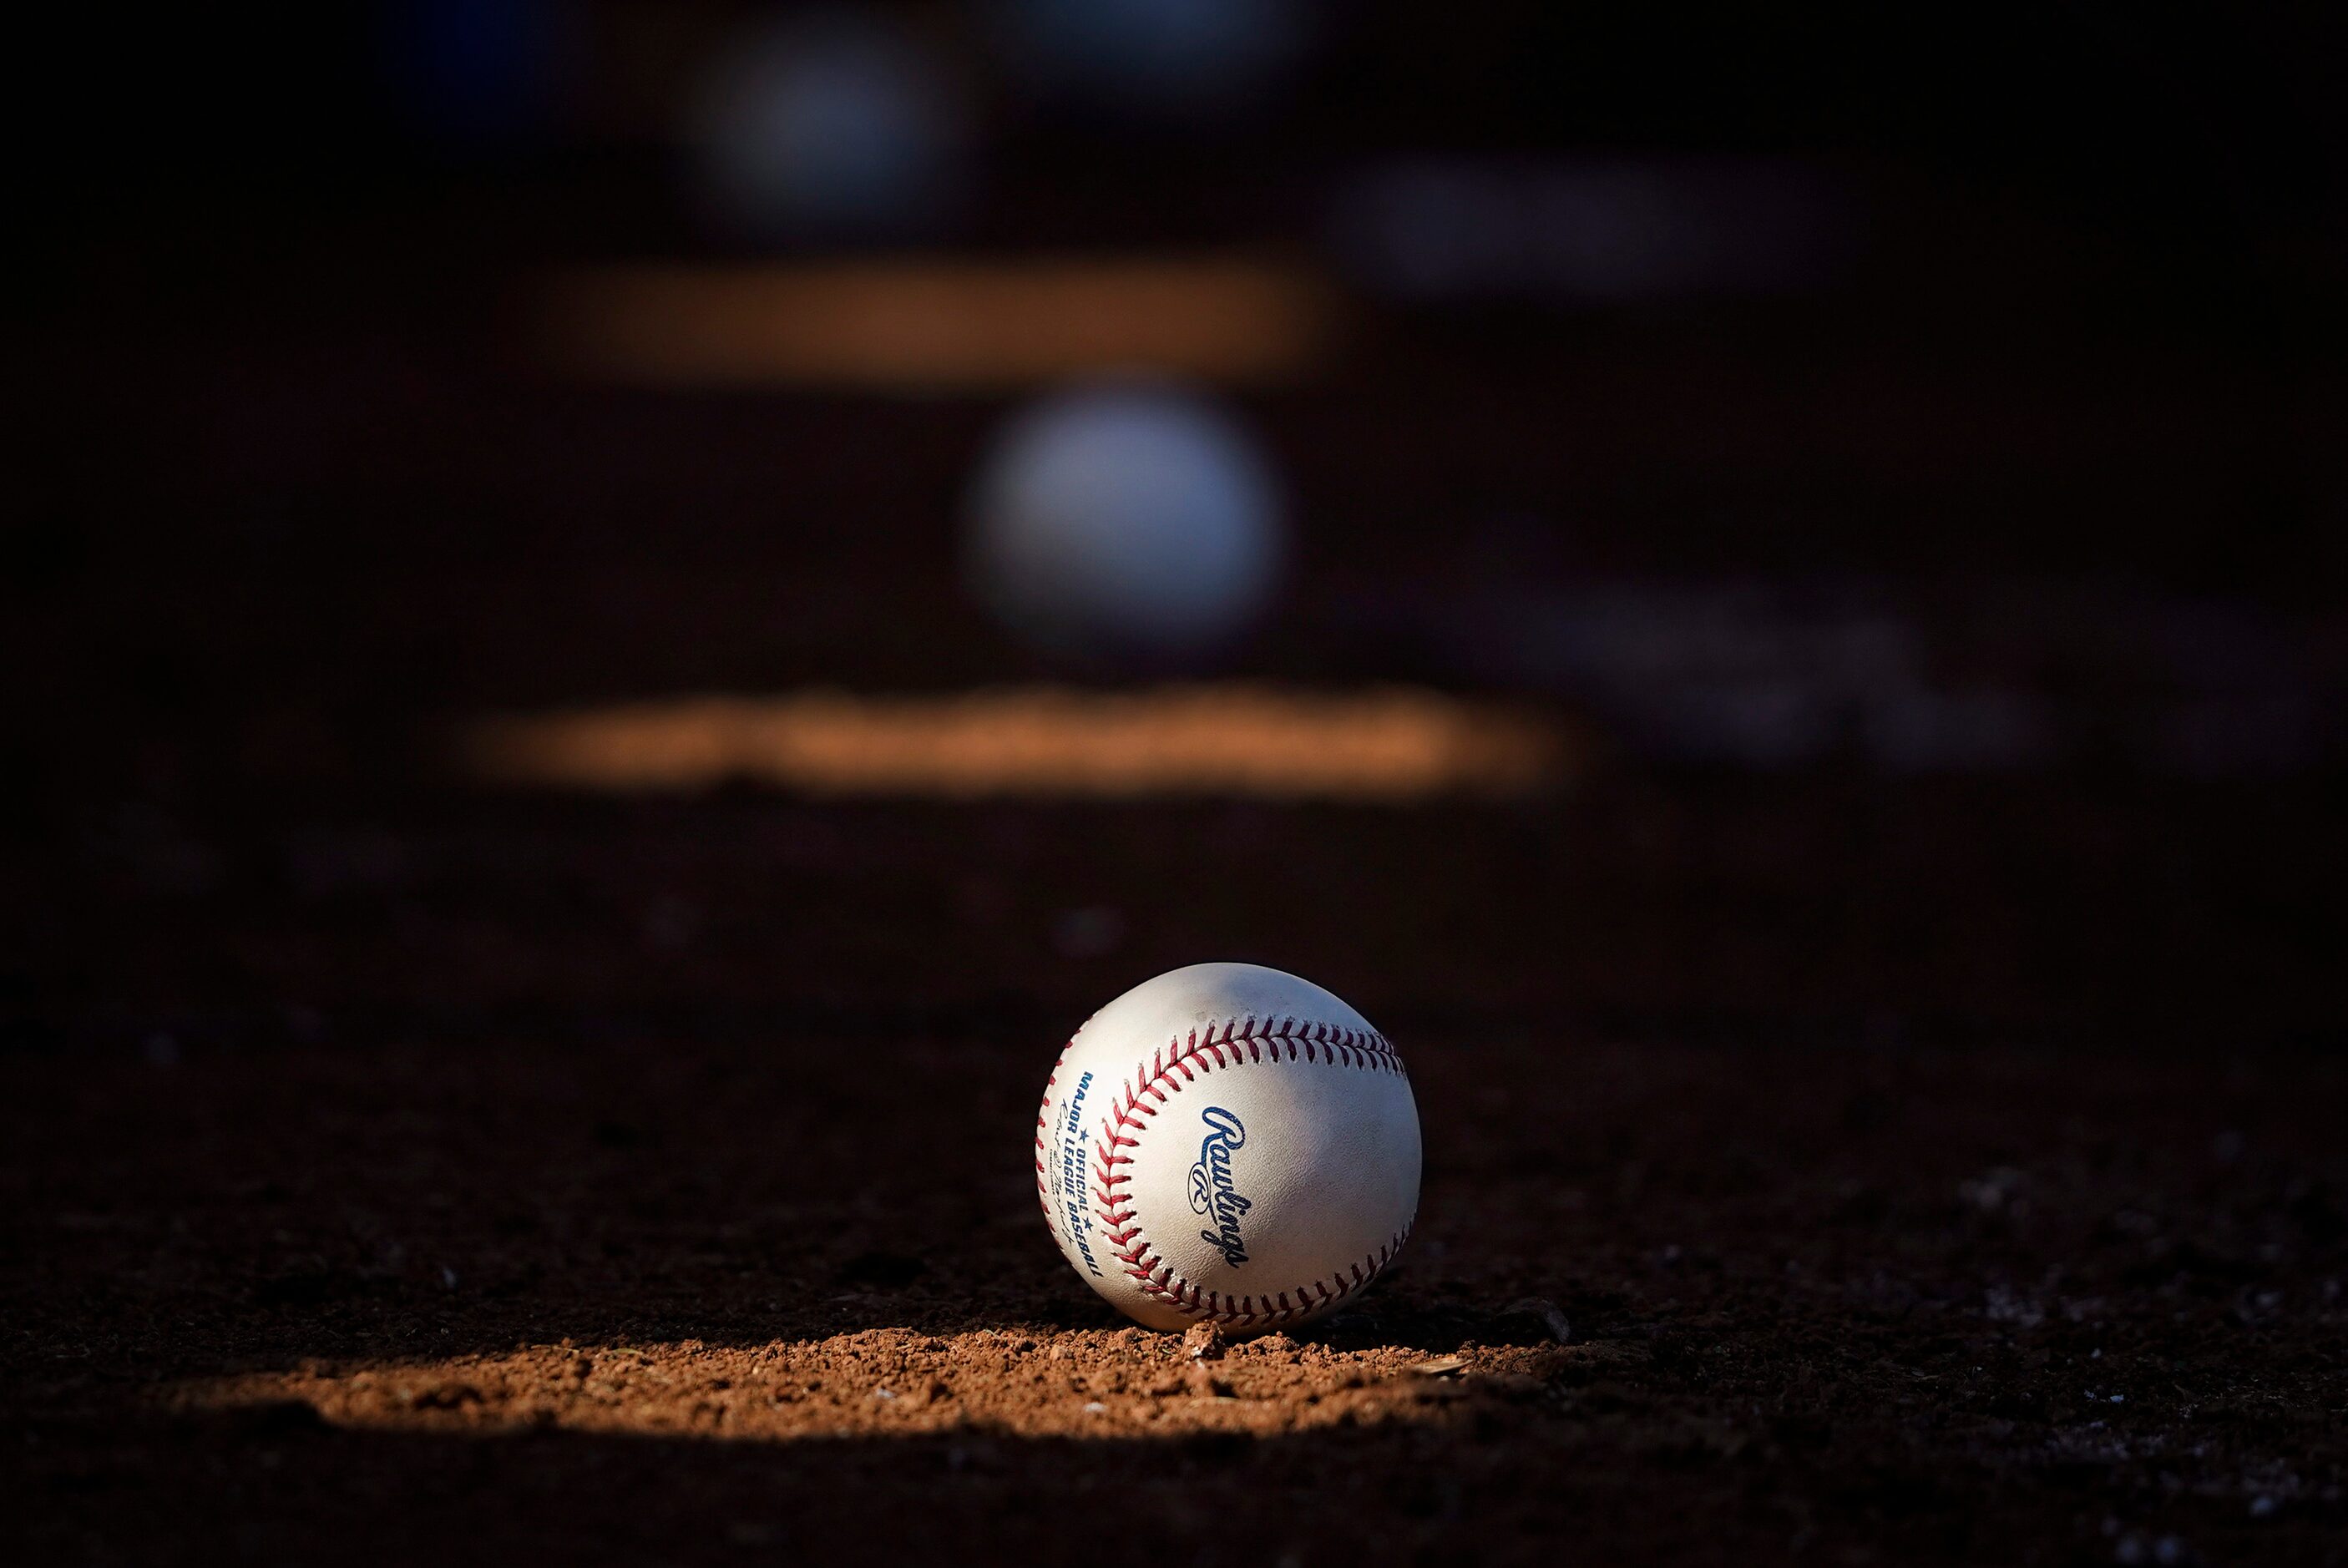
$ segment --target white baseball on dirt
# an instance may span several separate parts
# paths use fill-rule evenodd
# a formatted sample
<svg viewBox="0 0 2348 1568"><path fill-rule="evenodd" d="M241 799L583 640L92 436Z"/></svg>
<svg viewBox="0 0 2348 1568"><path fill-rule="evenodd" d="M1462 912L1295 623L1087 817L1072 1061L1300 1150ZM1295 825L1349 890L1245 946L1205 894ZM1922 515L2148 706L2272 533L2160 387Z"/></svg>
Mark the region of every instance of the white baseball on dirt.
<svg viewBox="0 0 2348 1568"><path fill-rule="evenodd" d="M1173 970L1125 993L1091 1017L1066 1046L1045 1088L1035 1145L1038 1192L1053 1234L1071 1264L1098 1294L1146 1326L1178 1331L1203 1322L1240 1335L1296 1326L1351 1302L1390 1264L1407 1236L1416 1212L1421 1170L1420 1128L1409 1081L1395 1048L1352 1007L1324 989L1278 969L1214 962Z"/></svg>

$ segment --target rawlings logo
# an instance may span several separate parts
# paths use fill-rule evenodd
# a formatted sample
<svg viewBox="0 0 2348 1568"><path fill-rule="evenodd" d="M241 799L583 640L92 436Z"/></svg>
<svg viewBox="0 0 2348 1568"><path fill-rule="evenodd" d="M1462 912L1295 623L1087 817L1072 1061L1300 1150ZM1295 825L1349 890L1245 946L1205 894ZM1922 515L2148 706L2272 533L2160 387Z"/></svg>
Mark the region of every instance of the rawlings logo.
<svg viewBox="0 0 2348 1568"><path fill-rule="evenodd" d="M1209 1216L1216 1229L1200 1232L1201 1238L1216 1248L1228 1264L1236 1267L1248 1262L1239 1222L1252 1207L1251 1200L1235 1192L1231 1163L1232 1152L1244 1145L1247 1134L1238 1116L1220 1107L1209 1107L1201 1114L1208 1131L1201 1144L1200 1160L1189 1170L1189 1202L1195 1213Z"/></svg>

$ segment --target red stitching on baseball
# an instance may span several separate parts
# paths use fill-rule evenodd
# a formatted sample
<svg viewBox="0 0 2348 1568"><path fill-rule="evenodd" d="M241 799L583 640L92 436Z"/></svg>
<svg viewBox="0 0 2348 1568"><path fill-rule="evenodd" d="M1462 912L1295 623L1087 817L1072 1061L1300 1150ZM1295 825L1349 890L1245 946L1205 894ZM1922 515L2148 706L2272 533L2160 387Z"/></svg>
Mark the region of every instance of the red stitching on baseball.
<svg viewBox="0 0 2348 1568"><path fill-rule="evenodd" d="M1049 1222L1056 1229L1058 1219L1049 1192L1046 1165L1045 1136L1050 1119L1051 1090L1056 1084L1057 1075L1075 1042L1072 1037L1064 1047L1047 1080L1039 1109L1035 1138L1036 1191L1040 1204Z"/></svg>
<svg viewBox="0 0 2348 1568"><path fill-rule="evenodd" d="M1115 1253L1143 1294L1199 1319L1238 1327L1271 1326L1315 1312L1364 1288L1377 1276L1407 1239L1411 1227L1406 1225L1376 1253L1352 1266L1349 1273L1267 1297L1260 1310L1252 1295L1229 1299L1177 1276L1163 1260L1149 1253L1145 1243ZM1288 1299L1292 1294L1299 1298L1292 1305Z"/></svg>
<svg viewBox="0 0 2348 1568"><path fill-rule="evenodd" d="M1274 1022L1250 1017L1225 1021L1220 1040L1210 1024L1202 1041L1197 1028L1153 1054L1141 1082L1124 1085L1122 1099L1111 1099L1095 1150L1095 1195L1110 1252L1143 1294L1202 1321L1244 1328L1276 1325L1321 1309L1367 1286L1398 1252L1411 1231L1407 1223L1375 1253L1325 1281L1316 1281L1266 1298L1259 1310L1253 1295L1229 1299L1174 1274L1171 1266L1151 1252L1137 1223L1128 1191L1132 1173L1114 1169L1133 1163L1133 1157L1115 1150L1138 1147L1138 1134L1168 1099L1200 1077L1239 1062L1244 1045L1249 1061L1261 1062L1267 1044L1274 1059L1315 1061L1408 1077L1393 1046L1374 1030L1356 1030L1323 1022L1303 1026L1292 1016Z"/></svg>

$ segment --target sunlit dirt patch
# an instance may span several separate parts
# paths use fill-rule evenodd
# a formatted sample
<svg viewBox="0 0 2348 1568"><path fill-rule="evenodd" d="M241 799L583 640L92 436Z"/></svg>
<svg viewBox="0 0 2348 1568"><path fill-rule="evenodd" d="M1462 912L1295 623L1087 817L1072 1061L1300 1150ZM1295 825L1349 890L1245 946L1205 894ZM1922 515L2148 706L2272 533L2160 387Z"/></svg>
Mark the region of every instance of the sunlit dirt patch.
<svg viewBox="0 0 2348 1568"><path fill-rule="evenodd" d="M328 1424L353 1428L486 1434L536 1429L751 1440L924 1434L971 1427L1029 1437L1171 1435L1195 1431L1272 1435L1331 1426L1454 1419L1487 1402L1538 1399L1564 1363L1605 1357L1601 1347L1484 1347L1437 1358L1400 1346L1344 1352L1276 1335L1228 1346L1213 1359L1193 1359L1179 1337L1131 1330L1035 1335L988 1328L942 1337L894 1327L795 1343L713 1347L699 1341L618 1346L551 1346L390 1366L323 1363L190 1382L170 1389L168 1403L185 1411L306 1406Z"/></svg>
<svg viewBox="0 0 2348 1568"><path fill-rule="evenodd" d="M1178 686L1139 692L1091 692L1045 686L988 690L936 697L890 698L818 690L761 698L708 696L479 720L462 732L461 758L471 774L496 782L622 791L686 789L744 779L824 793L958 797L1010 796L1129 798L1194 794L1401 801L1444 794L1518 795L1553 785L1564 772L1565 750L1550 725L1519 710L1408 688L1323 696L1233 685Z"/></svg>
<svg viewBox="0 0 2348 1568"><path fill-rule="evenodd" d="M1321 359L1335 326L1334 291L1315 274L1290 266L1240 258L1130 260L904 261L788 266L631 266L577 271L551 281L541 305L543 348L557 364L592 378L662 386L815 385L914 392L1003 390L1109 370L1144 369L1246 383L1296 377Z"/></svg>

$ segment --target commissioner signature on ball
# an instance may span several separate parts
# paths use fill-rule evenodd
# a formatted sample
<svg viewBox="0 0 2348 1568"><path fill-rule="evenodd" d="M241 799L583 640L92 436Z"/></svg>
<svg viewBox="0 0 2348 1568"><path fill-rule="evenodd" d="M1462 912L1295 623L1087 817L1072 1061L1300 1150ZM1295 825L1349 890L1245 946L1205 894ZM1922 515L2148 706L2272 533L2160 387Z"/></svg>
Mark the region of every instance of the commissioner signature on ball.
<svg viewBox="0 0 2348 1568"><path fill-rule="evenodd" d="M1241 1119L1224 1108L1209 1107L1200 1114L1208 1130L1201 1143L1200 1159L1189 1170L1189 1202L1194 1212L1209 1217L1215 1229L1200 1232L1201 1239L1216 1248L1229 1265L1237 1266L1248 1262L1239 1222L1253 1206L1249 1199L1235 1192L1231 1155L1245 1144L1246 1133Z"/></svg>

